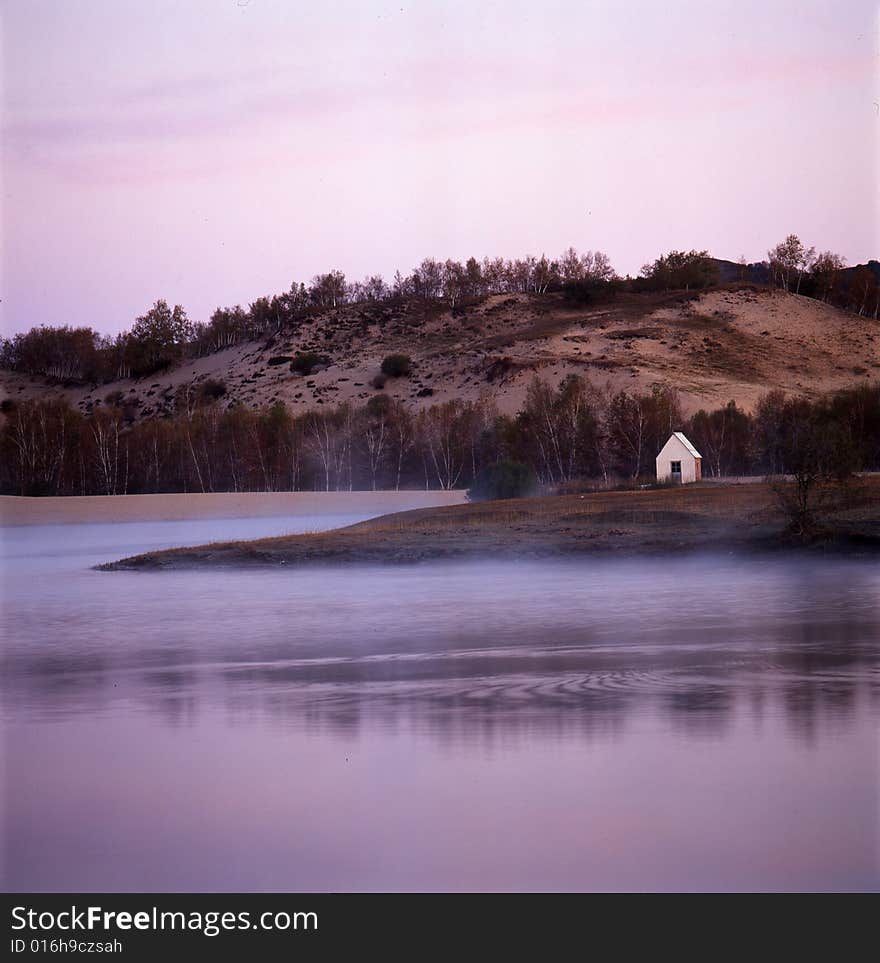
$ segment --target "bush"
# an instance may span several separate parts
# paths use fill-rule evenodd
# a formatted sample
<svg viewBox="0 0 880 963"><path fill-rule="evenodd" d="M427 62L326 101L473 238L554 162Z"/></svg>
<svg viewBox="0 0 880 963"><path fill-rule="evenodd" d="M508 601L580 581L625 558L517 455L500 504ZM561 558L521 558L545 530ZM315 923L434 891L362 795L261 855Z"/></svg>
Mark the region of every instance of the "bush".
<svg viewBox="0 0 880 963"><path fill-rule="evenodd" d="M502 460L486 466L479 472L467 494L470 501L520 498L529 495L536 488L536 479L533 471L529 466L516 461Z"/></svg>
<svg viewBox="0 0 880 963"><path fill-rule="evenodd" d="M383 390L386 384L387 379L384 375L380 374L374 377L370 382L372 387L377 390Z"/></svg>
<svg viewBox="0 0 880 963"><path fill-rule="evenodd" d="M320 365L327 364L328 360L325 356L312 352L298 352L290 363L290 370L301 375L310 375L315 368Z"/></svg>
<svg viewBox="0 0 880 963"><path fill-rule="evenodd" d="M216 400L225 395L227 390L226 382L222 380L208 379L200 386L200 396L201 400L206 402Z"/></svg>
<svg viewBox="0 0 880 963"><path fill-rule="evenodd" d="M366 410L371 417L376 418L387 418L390 414L393 403L392 398L388 395L383 393L374 396L369 399L366 405Z"/></svg>
<svg viewBox="0 0 880 963"><path fill-rule="evenodd" d="M392 354L384 358L381 365L381 370L383 374L393 378L409 376L412 370L412 362L409 356L401 354Z"/></svg>

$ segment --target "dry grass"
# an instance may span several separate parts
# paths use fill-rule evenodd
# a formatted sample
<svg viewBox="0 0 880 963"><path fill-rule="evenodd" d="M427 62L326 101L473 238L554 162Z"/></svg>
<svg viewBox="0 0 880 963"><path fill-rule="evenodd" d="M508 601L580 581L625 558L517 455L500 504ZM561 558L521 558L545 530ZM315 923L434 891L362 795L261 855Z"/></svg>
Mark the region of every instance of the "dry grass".
<svg viewBox="0 0 880 963"><path fill-rule="evenodd" d="M777 545L787 521L770 484L708 484L669 489L555 496L439 507L392 514L333 531L210 545L145 554L107 567L132 568L180 567L213 564L303 564L313 562L380 562L472 557L545 557L588 552L639 553L702 550L740 550ZM850 546L855 536L864 551L880 543L880 477L861 479L827 506L829 538Z"/></svg>

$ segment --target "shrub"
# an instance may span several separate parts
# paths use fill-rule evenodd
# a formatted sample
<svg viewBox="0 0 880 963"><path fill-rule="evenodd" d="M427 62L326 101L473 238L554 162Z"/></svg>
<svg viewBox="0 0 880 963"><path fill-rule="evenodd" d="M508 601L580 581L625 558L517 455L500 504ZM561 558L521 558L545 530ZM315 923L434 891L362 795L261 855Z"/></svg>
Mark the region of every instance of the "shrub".
<svg viewBox="0 0 880 963"><path fill-rule="evenodd" d="M478 474L468 492L468 499L472 501L521 498L530 494L536 488L536 480L533 470L527 465L516 461L502 460L484 467Z"/></svg>
<svg viewBox="0 0 880 963"><path fill-rule="evenodd" d="M377 390L381 390L386 386L387 379L384 374L379 374L374 377L370 382L372 387Z"/></svg>
<svg viewBox="0 0 880 963"><path fill-rule="evenodd" d="M381 369L382 373L389 377L395 378L409 376L412 370L412 362L409 356L401 354L392 354L384 358L381 365Z"/></svg>
<svg viewBox="0 0 880 963"><path fill-rule="evenodd" d="M121 406L125 399L125 395L123 391L119 390L109 392L105 397L104 400L107 405L115 407Z"/></svg>
<svg viewBox="0 0 880 963"><path fill-rule="evenodd" d="M315 368L319 365L325 364L329 361L325 356L312 352L298 352L290 363L290 370L301 375L310 375Z"/></svg>
<svg viewBox="0 0 880 963"><path fill-rule="evenodd" d="M227 388L225 381L222 380L208 379L200 386L200 398L204 401L210 401L218 399L226 394Z"/></svg>
<svg viewBox="0 0 880 963"><path fill-rule="evenodd" d="M388 417L390 413L393 403L392 398L388 395L383 393L374 396L369 399L366 405L366 409L369 415L374 418Z"/></svg>

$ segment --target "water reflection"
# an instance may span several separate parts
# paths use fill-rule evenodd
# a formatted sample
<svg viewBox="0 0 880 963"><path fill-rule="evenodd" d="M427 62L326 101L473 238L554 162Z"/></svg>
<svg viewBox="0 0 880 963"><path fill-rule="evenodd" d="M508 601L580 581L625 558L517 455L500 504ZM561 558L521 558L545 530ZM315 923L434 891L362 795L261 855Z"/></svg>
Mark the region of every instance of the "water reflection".
<svg viewBox="0 0 880 963"><path fill-rule="evenodd" d="M76 550L53 556L49 529L17 545L18 564L4 568L2 716L4 722L6 885L15 888L378 888L875 888L880 882L877 836L880 693L880 573L874 564L842 561L598 561L204 573L96 573L87 568L97 554L113 558L107 526L79 526ZM119 541L130 545L137 533L119 531ZM515 857L504 840L522 840Z"/></svg>
<svg viewBox="0 0 880 963"><path fill-rule="evenodd" d="M350 732L360 724L416 727L445 741L450 728L484 734L498 727L544 732L572 726L584 732L622 726L628 716L657 712L677 728L721 736L734 713L750 715L758 722L768 714L785 715L794 733L813 742L822 724L851 719L860 696L873 705L878 685L880 632L873 605L874 571L856 566L823 584L850 586L846 595L817 607L812 572L804 576L812 597L808 601L781 596L776 611L764 604L758 633L752 621L731 623L724 634L691 626L687 630L663 620L667 601L660 590L642 600L641 631L636 633L626 610L583 610L581 600L568 596L566 583L585 574L574 565L557 565L554 573L563 586L540 600L543 613L542 638L565 638L565 645L535 638L529 621L519 637L507 626L501 643L487 646L487 633L469 634L461 630L469 615L460 608L422 618L412 594L415 587L430 597L436 582L465 582L479 575L496 584L503 613L537 604L526 588L531 575L518 567L423 566L415 583L406 569L381 572L388 597L401 577L409 596L385 633L352 633L349 606L324 612L320 620L301 614L308 634L278 624L274 613L259 624L263 633L243 639L239 632L245 619L253 629L255 599L242 599L239 619L201 617L202 644L150 625L120 627L121 637L100 638L104 617L83 617L93 627L83 648L29 636L25 620L4 656L8 708L29 716L95 713L121 701L157 712L169 724L191 724L203 704L222 704L232 726L260 716L290 725ZM649 564L632 562L600 575L604 593L615 580L623 589L652 577ZM293 577L301 597L313 579L336 580L350 596L358 592L357 576L339 570ZM146 574L139 609L159 603L163 580ZM384 602L374 597L376 571L366 571L371 597L359 600L368 621ZM460 647L426 652L437 637L455 638ZM720 571L727 593L738 591L732 571ZM174 576L177 591L189 580L205 577L190 573ZM269 592L282 588L275 573L266 572ZM537 591L550 592L552 583L542 578ZM165 615L175 600L164 597ZM227 661L238 646L240 658ZM428 643L419 644L427 627ZM866 604L852 605L854 595Z"/></svg>

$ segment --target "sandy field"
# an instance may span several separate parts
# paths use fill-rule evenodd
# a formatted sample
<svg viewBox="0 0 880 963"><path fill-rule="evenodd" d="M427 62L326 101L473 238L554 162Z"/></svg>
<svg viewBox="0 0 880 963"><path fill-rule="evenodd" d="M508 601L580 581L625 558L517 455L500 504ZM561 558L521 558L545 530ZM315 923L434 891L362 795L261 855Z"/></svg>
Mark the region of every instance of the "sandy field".
<svg viewBox="0 0 880 963"><path fill-rule="evenodd" d="M98 522L168 521L204 518L230 518L373 513L382 513L460 504L465 501L465 491L445 491L315 492L145 494L137 495L34 498L13 496L0 496L0 523L4 526Z"/></svg>

